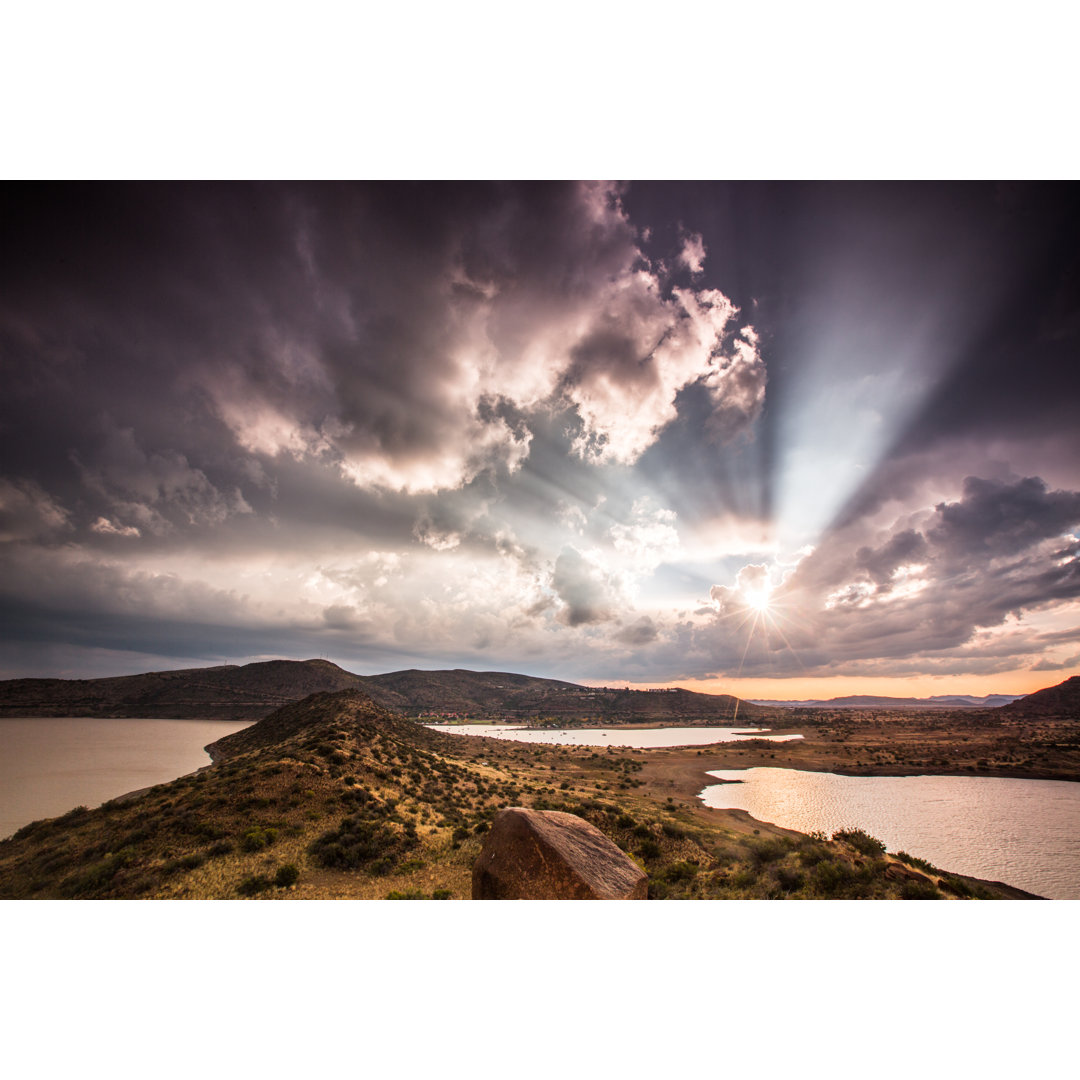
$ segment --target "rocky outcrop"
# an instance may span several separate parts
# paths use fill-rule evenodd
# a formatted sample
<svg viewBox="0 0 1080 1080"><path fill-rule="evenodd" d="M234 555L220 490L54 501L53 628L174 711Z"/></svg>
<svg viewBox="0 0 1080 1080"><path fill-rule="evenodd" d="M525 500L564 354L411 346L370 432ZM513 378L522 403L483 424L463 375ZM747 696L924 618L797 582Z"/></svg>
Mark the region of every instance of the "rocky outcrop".
<svg viewBox="0 0 1080 1080"><path fill-rule="evenodd" d="M473 869L472 899L647 899L647 878L642 869L596 827L574 814L514 807L499 811Z"/></svg>

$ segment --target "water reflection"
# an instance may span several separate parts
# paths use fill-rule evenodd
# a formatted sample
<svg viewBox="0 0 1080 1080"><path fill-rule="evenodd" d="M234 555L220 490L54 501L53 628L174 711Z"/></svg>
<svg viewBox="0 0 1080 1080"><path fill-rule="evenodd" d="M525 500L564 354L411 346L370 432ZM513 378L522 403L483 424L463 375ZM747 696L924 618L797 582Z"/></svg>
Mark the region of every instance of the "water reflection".
<svg viewBox="0 0 1080 1080"><path fill-rule="evenodd" d="M21 718L0 720L0 838L4 838L31 821L60 815L79 805L93 806L137 789L169 781L211 763L203 747L209 743L248 726L253 721L220 721L167 719Z"/></svg>
<svg viewBox="0 0 1080 1080"><path fill-rule="evenodd" d="M590 746L596 747L613 746L637 748L656 748L682 746L697 746L736 741L748 738L763 738L772 742L782 742L804 738L801 734L768 735L763 733L769 729L739 729L724 727L699 727L639 729L608 728L572 729L537 729L511 725L464 724L460 725L424 725L434 730L454 734L491 737L531 743Z"/></svg>
<svg viewBox="0 0 1080 1080"><path fill-rule="evenodd" d="M903 850L952 871L1006 883L1041 895L1059 899L1080 899L1080 783L988 777L921 776L903 777L853 777L775 768L709 772L719 779L738 782L709 786L698 796L710 807L744 809L757 819L804 832L820 830L830 834L843 827L860 827L884 842L889 851Z"/></svg>

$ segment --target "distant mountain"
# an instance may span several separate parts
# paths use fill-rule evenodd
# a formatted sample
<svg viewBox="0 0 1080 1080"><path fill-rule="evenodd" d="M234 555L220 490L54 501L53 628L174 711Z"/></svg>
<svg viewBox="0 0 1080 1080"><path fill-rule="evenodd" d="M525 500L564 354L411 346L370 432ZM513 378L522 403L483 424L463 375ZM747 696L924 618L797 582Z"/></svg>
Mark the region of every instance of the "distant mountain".
<svg viewBox="0 0 1080 1080"><path fill-rule="evenodd" d="M406 670L373 676L358 676L324 660L291 661L280 660L237 666L232 665L88 680L28 679L0 681L0 716L54 716L257 719L282 706L314 693L361 689L383 708L412 716L574 720L590 719L605 722L676 722L690 724L756 723L769 720L769 710L742 702L729 695L706 695L680 689L654 691L588 687L560 681L500 672Z"/></svg>
<svg viewBox="0 0 1080 1080"><path fill-rule="evenodd" d="M1071 719L1080 719L1080 676L1074 676L1060 684L1038 691L1017 700L1006 706L1003 711L1013 715L1052 716Z"/></svg>
<svg viewBox="0 0 1080 1080"><path fill-rule="evenodd" d="M859 695L826 699L785 700L769 700L753 699L751 703L763 706L785 708L803 707L824 708L936 709L971 708L975 709L996 708L1017 700L1019 695L997 695L978 697L967 695L937 695L926 698L902 698Z"/></svg>
<svg viewBox="0 0 1080 1080"><path fill-rule="evenodd" d="M647 690L583 686L571 683L500 672L476 672L460 669L449 671L409 670L362 678L363 687L379 705L410 715L435 714L445 716L518 719L549 718L561 721L588 719L606 722L671 722L706 724L768 720L770 711L741 701L733 696L701 694L681 689Z"/></svg>
<svg viewBox="0 0 1080 1080"><path fill-rule="evenodd" d="M293 661L278 660L238 666L230 665L86 680L26 679L0 681L0 716L42 716L257 719L278 708L314 693L360 688L360 677L324 660Z"/></svg>

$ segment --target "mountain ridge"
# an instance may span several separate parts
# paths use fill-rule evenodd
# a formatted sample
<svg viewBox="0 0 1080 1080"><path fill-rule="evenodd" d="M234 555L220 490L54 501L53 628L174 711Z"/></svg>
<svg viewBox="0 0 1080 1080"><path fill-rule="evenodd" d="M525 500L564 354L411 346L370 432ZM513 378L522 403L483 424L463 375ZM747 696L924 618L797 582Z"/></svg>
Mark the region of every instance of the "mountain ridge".
<svg viewBox="0 0 1080 1080"><path fill-rule="evenodd" d="M993 694L982 697L971 695L935 695L925 698L866 695L853 695L824 699L781 700L767 699L747 699L750 703L773 708L851 708L930 709L974 709L997 708L1019 699L1024 695Z"/></svg>
<svg viewBox="0 0 1080 1080"><path fill-rule="evenodd" d="M313 694L363 689L381 707L410 716L488 719L552 719L565 721L718 723L735 720L751 724L771 718L771 710L747 704L730 695L708 695L680 689L657 691L594 687L508 672L476 672L466 669L432 670L410 669L370 676L353 674L326 660L277 660L82 680L24 679L0 681L0 716L52 716L259 719L273 710Z"/></svg>

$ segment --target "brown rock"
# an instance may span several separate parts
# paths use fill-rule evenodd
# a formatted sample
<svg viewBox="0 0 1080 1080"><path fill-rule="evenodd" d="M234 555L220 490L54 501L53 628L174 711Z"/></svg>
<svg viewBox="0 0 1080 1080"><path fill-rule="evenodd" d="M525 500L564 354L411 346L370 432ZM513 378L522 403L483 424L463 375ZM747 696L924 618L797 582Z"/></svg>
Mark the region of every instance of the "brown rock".
<svg viewBox="0 0 1080 1080"><path fill-rule="evenodd" d="M647 899L647 877L640 867L592 824L573 814L516 807L504 809L497 815L473 870L472 899Z"/></svg>

